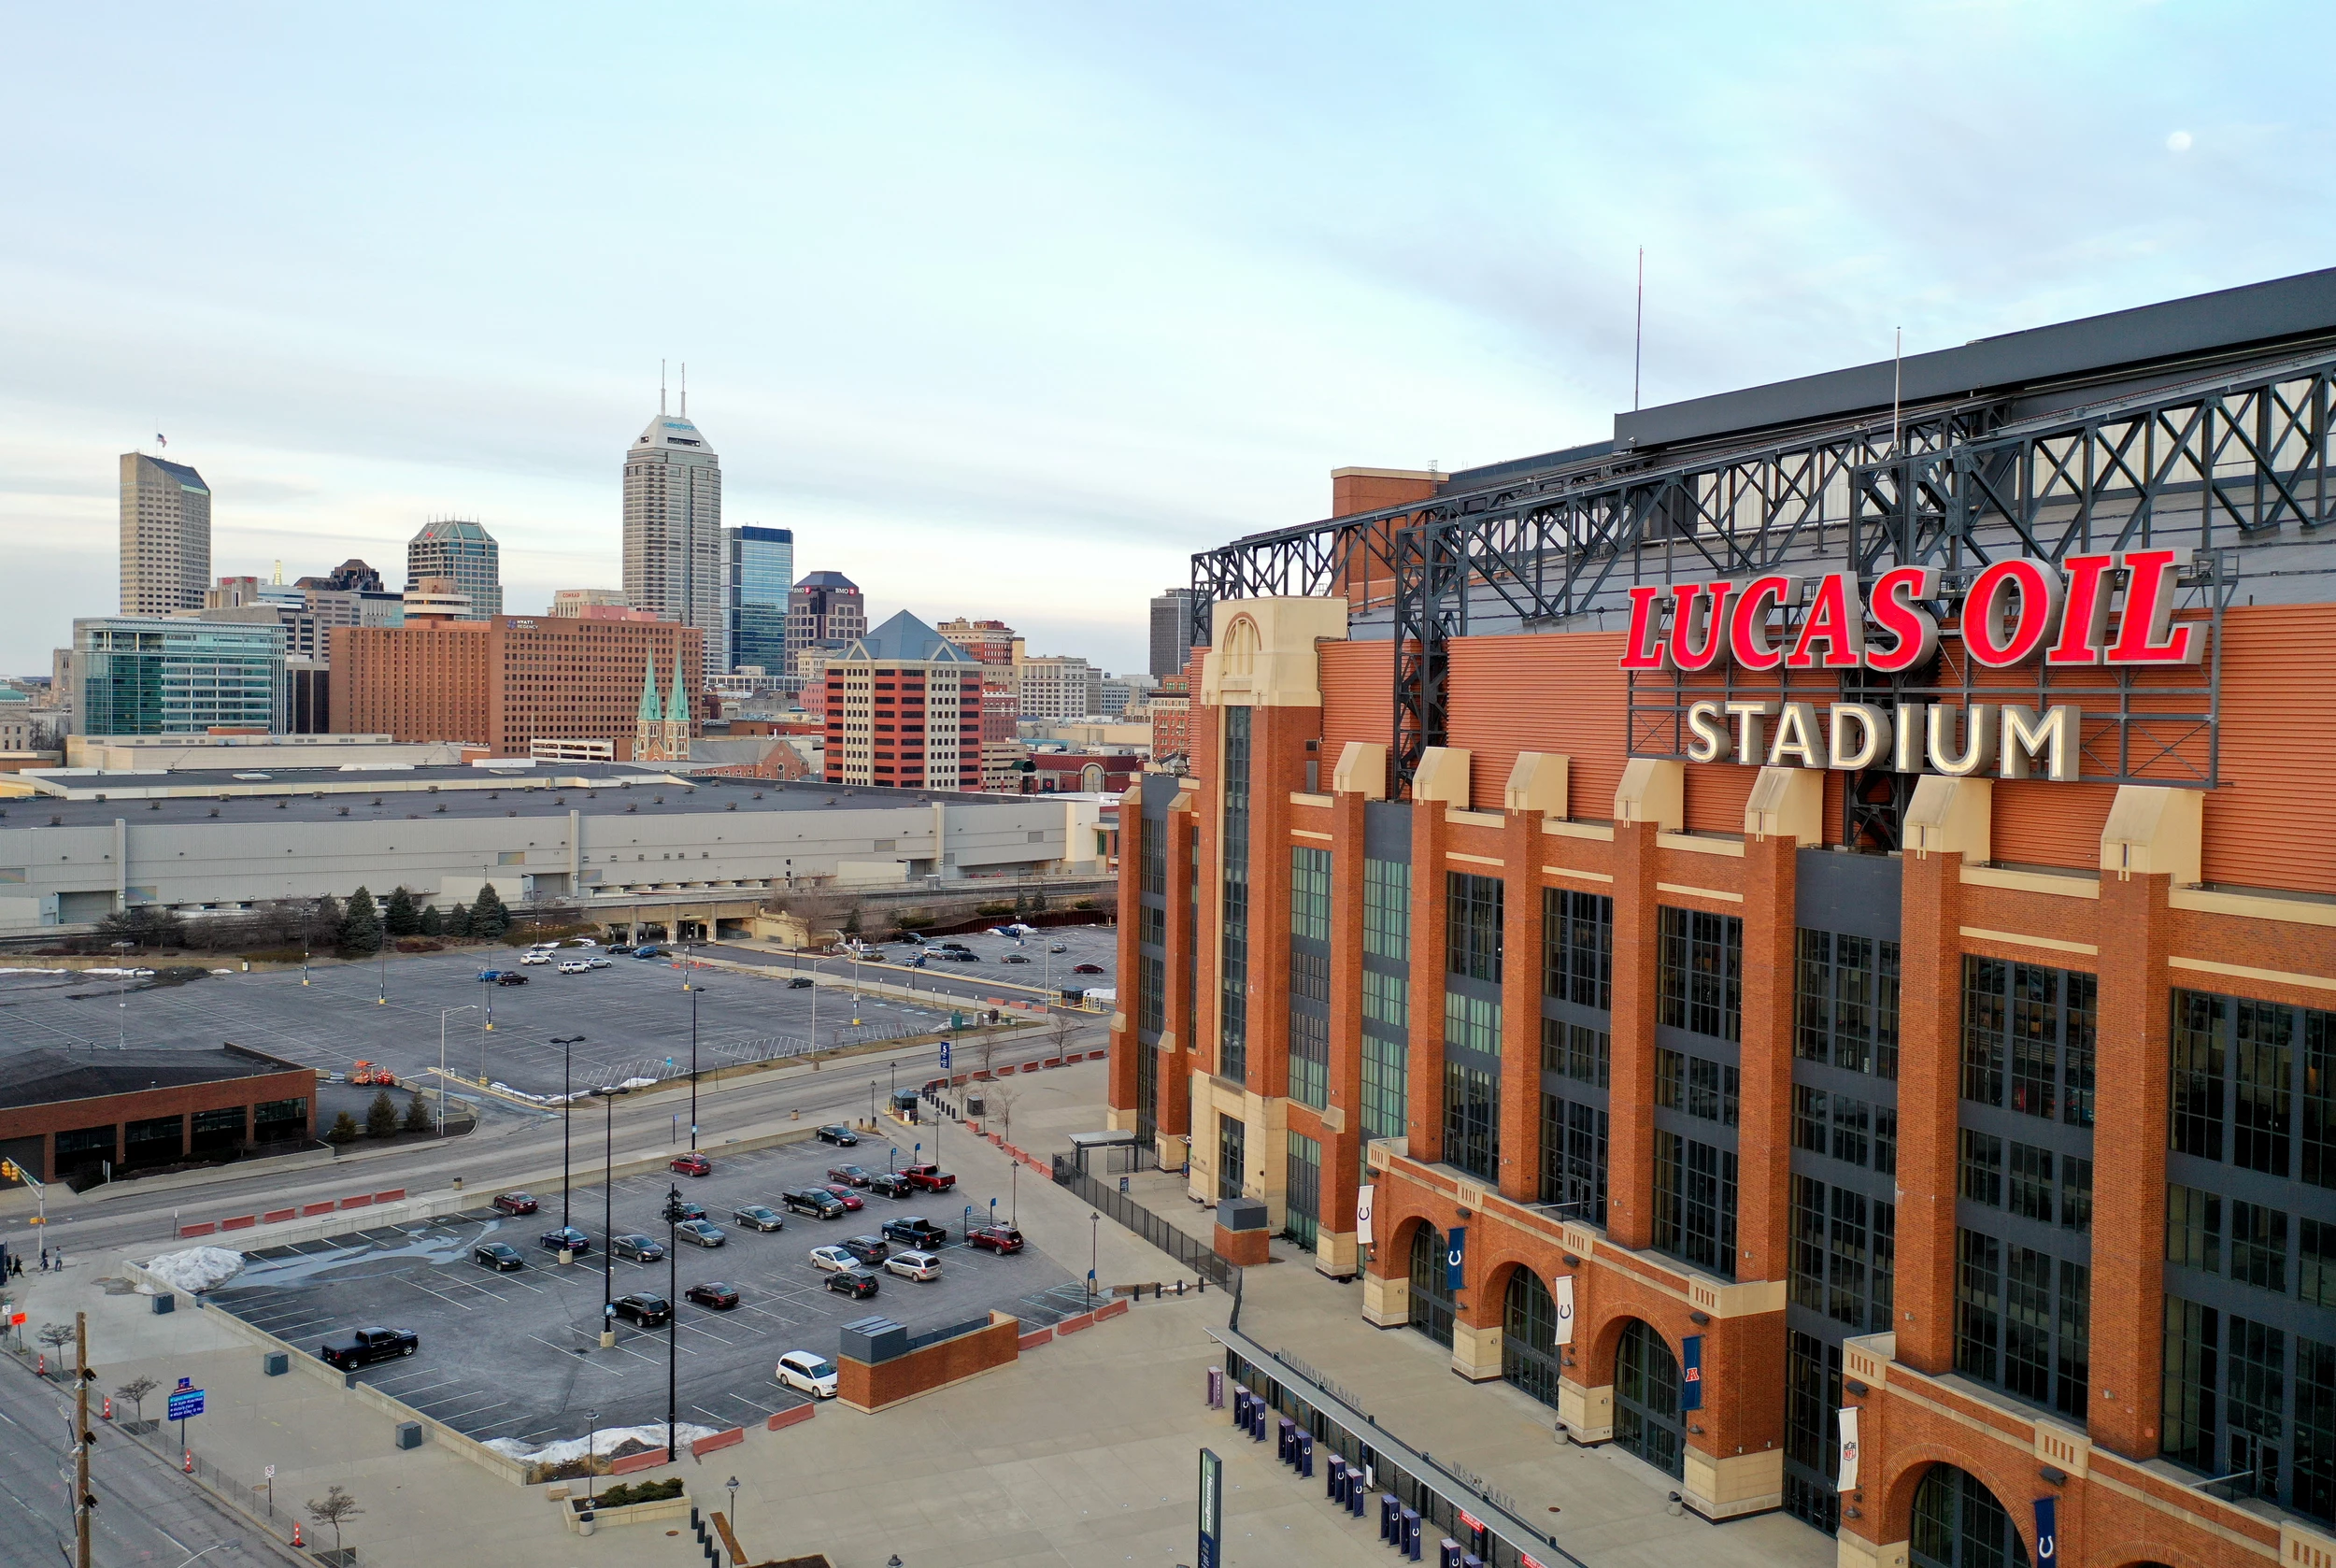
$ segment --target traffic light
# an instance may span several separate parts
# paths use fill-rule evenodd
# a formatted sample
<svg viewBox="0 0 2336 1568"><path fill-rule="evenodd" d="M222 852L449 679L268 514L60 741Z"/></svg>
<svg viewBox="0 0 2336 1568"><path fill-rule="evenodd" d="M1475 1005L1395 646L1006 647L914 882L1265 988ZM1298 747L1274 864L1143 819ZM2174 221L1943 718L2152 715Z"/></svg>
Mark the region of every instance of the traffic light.
<svg viewBox="0 0 2336 1568"><path fill-rule="evenodd" d="M19 1179L21 1173L15 1162L7 1160L0 1160L0 1178L10 1180Z"/></svg>

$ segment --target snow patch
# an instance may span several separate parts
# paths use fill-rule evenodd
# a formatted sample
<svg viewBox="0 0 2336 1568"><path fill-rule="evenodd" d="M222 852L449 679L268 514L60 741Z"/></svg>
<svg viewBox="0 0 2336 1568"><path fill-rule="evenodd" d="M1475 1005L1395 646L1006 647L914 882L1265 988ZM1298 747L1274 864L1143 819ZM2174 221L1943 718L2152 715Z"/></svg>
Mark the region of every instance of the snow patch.
<svg viewBox="0 0 2336 1568"><path fill-rule="evenodd" d="M240 1252L217 1247L202 1247L155 1257L145 1265L147 1271L179 1290L199 1294L226 1282L244 1270L245 1261Z"/></svg>
<svg viewBox="0 0 2336 1568"><path fill-rule="evenodd" d="M624 1079L618 1087L628 1090L656 1086L658 1080L653 1078L635 1076Z"/></svg>
<svg viewBox="0 0 2336 1568"><path fill-rule="evenodd" d="M650 1425L601 1429L587 1438L563 1440L534 1447L517 1438L501 1438L485 1441L484 1447L530 1464L555 1465L592 1456L605 1459L630 1440L646 1449L662 1449L665 1444L667 1429L662 1422ZM680 1422L673 1429L677 1447L686 1449L691 1443L719 1434L715 1429Z"/></svg>

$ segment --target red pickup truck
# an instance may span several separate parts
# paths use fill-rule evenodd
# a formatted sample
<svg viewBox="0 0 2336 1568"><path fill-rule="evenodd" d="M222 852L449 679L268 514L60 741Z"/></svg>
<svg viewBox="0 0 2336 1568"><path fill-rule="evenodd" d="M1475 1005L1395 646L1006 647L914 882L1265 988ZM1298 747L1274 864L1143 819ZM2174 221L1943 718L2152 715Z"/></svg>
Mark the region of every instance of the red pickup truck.
<svg viewBox="0 0 2336 1568"><path fill-rule="evenodd" d="M953 1174L942 1170L937 1164L924 1163L904 1167L901 1173L914 1189L933 1192L939 1192L954 1188L957 1179Z"/></svg>

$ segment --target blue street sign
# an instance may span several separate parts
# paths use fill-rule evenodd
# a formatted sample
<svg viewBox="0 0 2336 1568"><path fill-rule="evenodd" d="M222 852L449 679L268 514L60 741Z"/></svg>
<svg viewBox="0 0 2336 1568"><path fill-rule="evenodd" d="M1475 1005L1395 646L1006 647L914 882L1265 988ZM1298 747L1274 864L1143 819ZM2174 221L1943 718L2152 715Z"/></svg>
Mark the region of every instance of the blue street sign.
<svg viewBox="0 0 2336 1568"><path fill-rule="evenodd" d="M1700 1334L1685 1336L1682 1342L1682 1382L1679 1402L1682 1411L1699 1410L1703 1406L1704 1395L1702 1362L1703 1336Z"/></svg>
<svg viewBox="0 0 2336 1568"><path fill-rule="evenodd" d="M1447 1290L1457 1292L1463 1288L1464 1256L1466 1232L1464 1227L1455 1226L1447 1233L1446 1244Z"/></svg>
<svg viewBox="0 0 2336 1568"><path fill-rule="evenodd" d="M206 1390L187 1388L172 1392L168 1397L167 1420L182 1420L204 1414Z"/></svg>

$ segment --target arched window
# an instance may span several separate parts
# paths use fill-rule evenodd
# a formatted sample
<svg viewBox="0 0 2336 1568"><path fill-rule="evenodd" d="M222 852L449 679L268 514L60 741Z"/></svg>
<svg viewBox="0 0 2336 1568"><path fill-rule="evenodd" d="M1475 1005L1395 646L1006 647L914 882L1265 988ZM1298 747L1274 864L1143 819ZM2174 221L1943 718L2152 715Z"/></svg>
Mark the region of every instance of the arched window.
<svg viewBox="0 0 2336 1568"><path fill-rule="evenodd" d="M1410 1253L1410 1325L1442 1346L1453 1345L1453 1300L1449 1286L1442 1235L1434 1226L1421 1222L1414 1231Z"/></svg>
<svg viewBox="0 0 2336 1568"><path fill-rule="evenodd" d="M2004 1508L1983 1483L1955 1466L1937 1463L1924 1475L1914 1499L1909 1559L1914 1568L2028 1568L2030 1559L2023 1542Z"/></svg>
<svg viewBox="0 0 2336 1568"><path fill-rule="evenodd" d="M1083 766L1081 772L1081 791L1088 792L1101 791L1104 785L1104 771L1100 764L1089 763Z"/></svg>
<svg viewBox="0 0 2336 1568"><path fill-rule="evenodd" d="M1556 1304L1551 1293L1530 1268L1518 1267L1512 1272L1505 1292L1503 1348L1503 1376L1547 1405L1558 1405L1561 1358L1556 1344Z"/></svg>
<svg viewBox="0 0 2336 1568"><path fill-rule="evenodd" d="M1222 670L1227 676L1246 677L1254 674L1256 659L1261 644L1260 634L1253 620L1245 616L1234 619L1226 634Z"/></svg>
<svg viewBox="0 0 2336 1568"><path fill-rule="evenodd" d="M1679 1406L1680 1375L1676 1359L1661 1336L1644 1320L1632 1319L1626 1328L1617 1349L1615 1383L1616 1442L1625 1450L1674 1477L1684 1476L1684 1425Z"/></svg>

